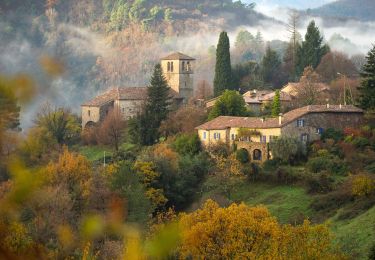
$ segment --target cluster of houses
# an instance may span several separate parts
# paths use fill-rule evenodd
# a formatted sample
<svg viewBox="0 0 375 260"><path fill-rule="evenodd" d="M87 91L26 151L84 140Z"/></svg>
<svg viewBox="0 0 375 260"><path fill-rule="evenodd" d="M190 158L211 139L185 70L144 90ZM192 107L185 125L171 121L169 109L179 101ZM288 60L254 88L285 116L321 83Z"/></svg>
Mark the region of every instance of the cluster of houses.
<svg viewBox="0 0 375 260"><path fill-rule="evenodd" d="M311 105L292 110L284 114L280 114L278 118L220 116L195 128L203 146L207 149L219 144L224 144L228 146L236 145L237 149L247 149L253 162L264 162L272 157L272 153L269 149L269 143L281 136L296 138L305 143L319 139L322 133L329 128L343 129L347 127L355 127L361 124L363 120L363 111L355 106L347 105ZM85 103L81 106L82 110L82 128L101 123L111 109L118 108L124 119L128 119L138 114L147 98L147 87L115 87ZM176 105L181 106L193 97L193 64L195 59L181 53L174 53L160 60L163 72L171 89L171 94ZM275 95L275 91L261 90L252 90L243 94L244 102L255 112L259 112L272 102ZM299 87L299 83L290 83L280 90L280 99L282 107L288 108L295 98ZM315 87L320 92L327 91L329 86L319 83ZM218 98L206 101L206 108L211 108Z"/></svg>

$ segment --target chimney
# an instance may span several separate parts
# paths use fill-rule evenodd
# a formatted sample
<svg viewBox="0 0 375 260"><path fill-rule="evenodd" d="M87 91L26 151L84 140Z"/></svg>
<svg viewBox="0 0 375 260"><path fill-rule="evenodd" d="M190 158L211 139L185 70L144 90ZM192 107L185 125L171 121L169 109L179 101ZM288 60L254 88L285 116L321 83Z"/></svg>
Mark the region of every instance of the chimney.
<svg viewBox="0 0 375 260"><path fill-rule="evenodd" d="M279 125L282 125L283 118L283 114L281 112L279 115Z"/></svg>
<svg viewBox="0 0 375 260"><path fill-rule="evenodd" d="M328 102L326 105L327 108L330 108L330 104Z"/></svg>
<svg viewBox="0 0 375 260"><path fill-rule="evenodd" d="M339 108L342 109L342 104L341 105L340 103Z"/></svg>
<svg viewBox="0 0 375 260"><path fill-rule="evenodd" d="M264 116L262 119L261 117L261 119L262 124L265 120Z"/></svg>

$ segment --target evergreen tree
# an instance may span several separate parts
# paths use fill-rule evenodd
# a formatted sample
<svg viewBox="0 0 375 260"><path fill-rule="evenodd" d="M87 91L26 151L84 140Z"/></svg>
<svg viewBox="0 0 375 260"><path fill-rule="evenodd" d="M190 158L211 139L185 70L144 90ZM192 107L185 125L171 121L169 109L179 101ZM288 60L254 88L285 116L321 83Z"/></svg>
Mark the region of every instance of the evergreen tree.
<svg viewBox="0 0 375 260"><path fill-rule="evenodd" d="M281 62L280 58L277 53L268 46L266 50L266 53L262 61L262 74L264 82L267 83L271 84L275 87L279 82L279 79L278 74L280 73L281 67Z"/></svg>
<svg viewBox="0 0 375 260"><path fill-rule="evenodd" d="M375 45L368 53L366 57L367 63L363 66L361 74L360 72L361 78L361 85L359 89L360 93L359 103L362 108L365 109L371 110L375 110Z"/></svg>
<svg viewBox="0 0 375 260"><path fill-rule="evenodd" d="M164 76L163 75L162 69L160 64L155 65L153 74L151 78L150 85L148 88L148 96L144 112L139 116L135 119L133 119L130 123L128 132L130 137L130 140L136 143L143 145L151 145L157 142L159 138L159 128L162 121L166 119L168 114L171 103L171 98L169 94L170 89Z"/></svg>
<svg viewBox="0 0 375 260"><path fill-rule="evenodd" d="M218 96L226 89L231 89L232 77L231 69L230 48L230 44L229 39L226 32L221 32L220 36L216 51L216 64L215 68L214 89L214 96Z"/></svg>
<svg viewBox="0 0 375 260"><path fill-rule="evenodd" d="M311 66L315 69L319 64L322 58L325 54L329 52L329 47L327 44L323 44L323 38L320 33L319 28L316 26L314 21L311 21L307 29L307 32L305 36L305 40L301 43L303 44L298 48L297 52L296 71L297 76L301 75L306 67Z"/></svg>
<svg viewBox="0 0 375 260"><path fill-rule="evenodd" d="M281 111L280 96L280 92L278 89L275 93L274 100L273 98L272 111L272 116L276 117L277 116L279 115Z"/></svg>

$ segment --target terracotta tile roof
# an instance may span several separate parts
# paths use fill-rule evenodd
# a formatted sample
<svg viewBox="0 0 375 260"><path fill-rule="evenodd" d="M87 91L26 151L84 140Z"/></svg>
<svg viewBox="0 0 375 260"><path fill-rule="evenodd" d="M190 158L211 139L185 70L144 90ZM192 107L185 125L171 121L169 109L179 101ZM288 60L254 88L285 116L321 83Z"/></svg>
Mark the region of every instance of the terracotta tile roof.
<svg viewBox="0 0 375 260"><path fill-rule="evenodd" d="M298 83L289 83L280 90L284 92L285 92L293 96L297 95L298 89L299 87L300 89L300 83L296 82ZM322 92L330 89L328 85L324 83L314 83L314 85L315 89L319 92Z"/></svg>
<svg viewBox="0 0 375 260"><path fill-rule="evenodd" d="M282 127L299 118L307 114L312 113L362 113L364 111L354 106L347 106L331 105L328 107L325 105L311 105L307 106L293 110L283 115L282 123L280 126L278 118L267 118L264 120L258 117L241 117L221 116L214 119L206 123L196 127L196 129L203 130L220 130L235 127L242 128L240 127L257 129L268 128L277 128Z"/></svg>
<svg viewBox="0 0 375 260"><path fill-rule="evenodd" d="M272 90L257 90L256 89L248 91L243 94L244 97L249 96L255 96L259 97L263 96L272 92Z"/></svg>
<svg viewBox="0 0 375 260"><path fill-rule="evenodd" d="M173 53L161 59L162 60L195 60L195 59L184 54L179 52L175 52L177 53Z"/></svg>
<svg viewBox="0 0 375 260"><path fill-rule="evenodd" d="M262 103L261 100L260 102L258 98L254 98L249 96L245 96L243 97L245 102L245 103L250 104L262 104Z"/></svg>
<svg viewBox="0 0 375 260"><path fill-rule="evenodd" d="M273 100L276 93L277 92L272 92L270 93L265 95L259 98L260 101L271 101ZM280 92L280 101L291 101L292 99L291 95L285 92L281 91Z"/></svg>
<svg viewBox="0 0 375 260"><path fill-rule="evenodd" d="M102 94L101 94L97 96L91 100L81 105L83 106L101 106L109 102L111 102L115 100L146 100L147 98L147 88L149 87L121 87L117 88L112 88ZM180 98L179 94L175 91L171 89L170 90L170 94L173 98L178 99Z"/></svg>

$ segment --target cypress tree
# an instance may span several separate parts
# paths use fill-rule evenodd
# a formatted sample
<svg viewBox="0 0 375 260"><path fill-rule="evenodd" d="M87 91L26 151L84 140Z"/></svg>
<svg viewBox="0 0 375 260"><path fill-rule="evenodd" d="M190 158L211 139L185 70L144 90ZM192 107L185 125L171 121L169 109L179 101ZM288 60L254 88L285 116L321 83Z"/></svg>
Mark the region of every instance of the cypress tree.
<svg viewBox="0 0 375 260"><path fill-rule="evenodd" d="M360 72L361 80L361 85L359 89L360 92L359 103L362 109L375 110L375 46L373 46L373 47L368 53L366 57L367 62L366 63L363 67L361 73Z"/></svg>
<svg viewBox="0 0 375 260"><path fill-rule="evenodd" d="M171 98L169 93L170 89L162 71L161 65L157 64L154 68L153 74L151 78L150 85L148 88L148 95L145 108L143 113L131 122L129 129L129 133L133 142L139 143L143 145L151 145L157 142L159 138L159 128L163 120L165 120L168 114L171 102Z"/></svg>
<svg viewBox="0 0 375 260"><path fill-rule="evenodd" d="M314 21L311 21L308 26L304 42L303 40L302 45L298 48L297 52L296 75L301 76L303 72L306 67L311 66L315 69L320 63L321 59L325 54L329 52L329 46L323 43L323 38L320 33L319 28L316 26Z"/></svg>
<svg viewBox="0 0 375 260"><path fill-rule="evenodd" d="M280 96L280 92L278 89L275 93L274 100L273 98L272 111L272 116L276 117L277 116L279 115L281 111Z"/></svg>
<svg viewBox="0 0 375 260"><path fill-rule="evenodd" d="M215 68L214 87L214 96L220 96L225 89L231 89L232 77L231 69L230 48L230 44L229 39L226 32L221 32L220 36L216 51L216 64Z"/></svg>

